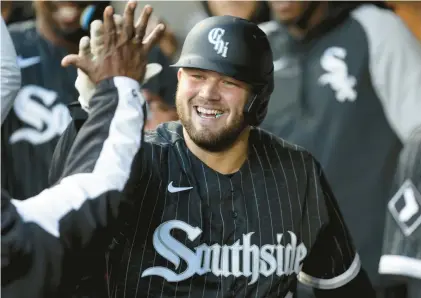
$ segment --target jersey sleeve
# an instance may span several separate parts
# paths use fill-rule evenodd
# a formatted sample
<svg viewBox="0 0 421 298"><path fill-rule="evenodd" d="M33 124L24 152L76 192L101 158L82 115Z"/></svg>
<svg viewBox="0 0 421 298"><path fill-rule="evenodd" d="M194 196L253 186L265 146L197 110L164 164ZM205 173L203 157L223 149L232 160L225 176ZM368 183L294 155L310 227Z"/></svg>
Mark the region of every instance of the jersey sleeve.
<svg viewBox="0 0 421 298"><path fill-rule="evenodd" d="M363 297L370 297L372 289L369 281L365 273L361 274L361 265L359 256L355 248L351 237L340 211L332 191L319 164L314 160L308 192L308 200L317 200L319 203L319 214L322 224L315 241L309 252L307 257L304 261L302 269L298 276L299 281L304 284L323 291L315 291L317 297L332 297L328 295L337 295L346 288L345 293L353 291L359 295L367 294ZM355 285L354 281L359 281Z"/></svg>
<svg viewBox="0 0 421 298"><path fill-rule="evenodd" d="M81 260L77 255L90 253L97 254L105 251L117 226L119 215L124 208L131 205L126 194L131 192L136 187L139 178L135 169L140 168L145 110L145 102L139 91L140 87L138 83L128 78L116 77L101 82L92 100L92 112L78 134L66 160L62 178L57 185L42 192L38 195L23 201L10 200L2 192L2 272L13 272L7 280L2 280L2 294L6 297L49 297L57 294L62 283L78 270Z"/></svg>
<svg viewBox="0 0 421 298"><path fill-rule="evenodd" d="M421 125L421 118L419 114L421 107L420 95L421 91L421 47L419 42L402 21L399 16L389 10L381 9L373 5L363 5L352 12L353 17L358 21L363 28L365 32L368 44L368 55L369 69L374 90L379 98L391 127L404 144L412 132L419 125Z"/></svg>
<svg viewBox="0 0 421 298"><path fill-rule="evenodd" d="M0 66L1 86L0 90L1 96L1 123L3 123L5 119L12 107L16 96L20 88L21 84L21 73L17 63L17 55L10 34L2 17L0 21L1 41L0 45L1 57Z"/></svg>
<svg viewBox="0 0 421 298"><path fill-rule="evenodd" d="M87 119L88 115L82 108L79 103L69 104L69 109L72 117L72 121L71 121L66 129L60 137L58 141L52 157L51 163L49 171L48 180L49 186L56 184L62 176L64 169L65 164L71 148L75 140L79 130Z"/></svg>

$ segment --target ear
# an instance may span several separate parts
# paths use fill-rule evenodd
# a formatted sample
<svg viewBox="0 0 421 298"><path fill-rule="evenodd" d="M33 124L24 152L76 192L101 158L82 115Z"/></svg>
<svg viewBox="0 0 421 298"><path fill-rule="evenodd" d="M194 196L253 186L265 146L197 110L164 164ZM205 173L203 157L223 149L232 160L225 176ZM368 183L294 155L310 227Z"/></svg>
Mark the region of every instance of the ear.
<svg viewBox="0 0 421 298"><path fill-rule="evenodd" d="M182 75L182 70L183 72L182 68L180 68L177 73L177 78L179 82L180 80L180 79Z"/></svg>

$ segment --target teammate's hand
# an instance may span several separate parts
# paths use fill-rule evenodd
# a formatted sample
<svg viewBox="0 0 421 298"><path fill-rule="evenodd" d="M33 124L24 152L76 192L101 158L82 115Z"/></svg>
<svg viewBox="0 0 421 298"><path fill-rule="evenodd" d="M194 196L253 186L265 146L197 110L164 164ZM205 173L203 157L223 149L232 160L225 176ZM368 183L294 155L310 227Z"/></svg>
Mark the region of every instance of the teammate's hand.
<svg viewBox="0 0 421 298"><path fill-rule="evenodd" d="M77 77L75 82L75 86L79 94L78 100L81 105L82 109L88 112L89 108L89 100L93 95L95 91L95 86L85 73L79 69L77 69ZM90 38L86 36L80 40L79 47L79 56L81 57L86 56L87 59L93 59L90 46Z"/></svg>
<svg viewBox="0 0 421 298"><path fill-rule="evenodd" d="M101 20L94 20L90 26L90 38L87 36L81 38L79 45L79 56L84 56L88 59L95 60L100 54L103 50L103 43L104 39L103 24ZM82 70L78 68L77 73L78 75L75 82L75 86L79 93L78 101L83 109L87 112L89 112L89 102L95 92L95 85L89 78ZM117 29L117 34L121 33L122 25L123 20L121 15L114 14L114 19Z"/></svg>
<svg viewBox="0 0 421 298"><path fill-rule="evenodd" d="M104 12L104 41L103 48L97 59L92 60L85 56L73 55L66 56L61 62L64 67L71 65L81 69L95 84L107 78L118 76L126 76L140 82L142 81L146 71L147 59L148 54L151 49L161 37L164 30L164 24L157 25L152 32L145 39L144 37L149 18L152 12L152 7L148 5L145 6L135 27L133 25L134 13L136 6L136 2L129 2L126 6L123 18L123 27L120 34L117 33L116 26L113 16L113 8L109 5Z"/></svg>

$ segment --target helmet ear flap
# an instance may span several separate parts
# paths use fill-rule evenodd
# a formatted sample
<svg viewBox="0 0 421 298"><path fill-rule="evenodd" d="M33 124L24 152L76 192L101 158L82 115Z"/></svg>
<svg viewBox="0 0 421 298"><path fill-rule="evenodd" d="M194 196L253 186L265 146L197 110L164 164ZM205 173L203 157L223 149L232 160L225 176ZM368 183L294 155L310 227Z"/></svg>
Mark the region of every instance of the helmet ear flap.
<svg viewBox="0 0 421 298"><path fill-rule="evenodd" d="M267 84L256 93L253 92L250 97L244 108L244 113L245 119L248 124L252 126L257 126L261 124L267 114L267 110L269 97L267 93L269 87Z"/></svg>
<svg viewBox="0 0 421 298"><path fill-rule="evenodd" d="M258 104L258 94L256 94L252 93L249 98L244 108L244 115L246 123L252 126L255 126L256 120L256 116L257 116L255 112L258 108L257 106Z"/></svg>

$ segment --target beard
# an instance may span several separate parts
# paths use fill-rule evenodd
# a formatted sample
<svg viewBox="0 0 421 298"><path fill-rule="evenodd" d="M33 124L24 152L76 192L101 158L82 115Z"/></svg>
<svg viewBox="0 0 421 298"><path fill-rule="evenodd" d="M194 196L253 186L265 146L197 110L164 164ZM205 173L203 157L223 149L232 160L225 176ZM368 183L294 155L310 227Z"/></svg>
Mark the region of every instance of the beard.
<svg viewBox="0 0 421 298"><path fill-rule="evenodd" d="M231 147L238 139L243 131L247 126L244 115L235 119L233 123L224 125L224 127L217 132L203 129L199 131L196 129L191 117L187 116L188 111L185 111L181 103L185 101L176 94L176 106L179 119L192 141L198 146L203 149L210 152L221 152ZM190 98L188 102L193 101Z"/></svg>

